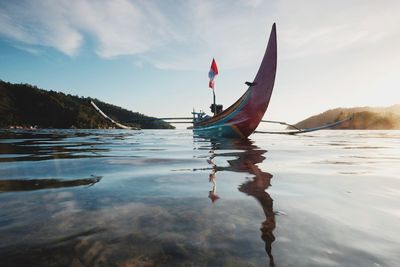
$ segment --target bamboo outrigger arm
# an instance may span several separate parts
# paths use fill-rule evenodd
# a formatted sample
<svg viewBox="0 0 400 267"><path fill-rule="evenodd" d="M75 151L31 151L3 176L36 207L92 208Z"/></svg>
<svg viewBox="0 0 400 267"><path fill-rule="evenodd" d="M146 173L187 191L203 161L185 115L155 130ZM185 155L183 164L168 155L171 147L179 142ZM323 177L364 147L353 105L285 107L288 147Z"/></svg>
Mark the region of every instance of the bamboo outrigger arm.
<svg viewBox="0 0 400 267"><path fill-rule="evenodd" d="M192 117L167 117L165 118L152 118L136 119L132 119L132 122L136 122L151 121L166 120L164 121L173 120L190 120L190 123L194 122ZM175 122L178 123L180 122Z"/></svg>
<svg viewBox="0 0 400 267"><path fill-rule="evenodd" d="M97 106L93 101L90 101L91 104L100 115L118 127L124 129L128 129L130 130L135 129L135 128L128 126L122 124L112 119L108 116L99 108Z"/></svg>
<svg viewBox="0 0 400 267"><path fill-rule="evenodd" d="M294 135L298 134L311 132L320 130L325 129L332 128L341 124L345 122L349 121L353 119L353 116L351 116L347 118L339 121L330 123L320 126L312 128L300 129L296 127L299 130L293 131L255 131L255 133L270 134L281 134ZM285 123L284 123L284 125L286 125L293 126Z"/></svg>
<svg viewBox="0 0 400 267"><path fill-rule="evenodd" d="M272 123L284 125L291 127L300 131L301 130L303 130L299 128L294 125L286 123L287 122L278 121L262 120L261 121L261 122L270 123Z"/></svg>
<svg viewBox="0 0 400 267"><path fill-rule="evenodd" d="M280 134L293 135L311 132L335 127L345 122L352 120L354 118L351 116L347 118L336 122L330 123L316 127L312 128L308 128L302 129L294 125L281 121L261 120L261 122L279 124L288 126L297 130L293 131L255 131L255 133L268 134ZM189 117L166 117L164 118L154 118L138 119L132 120L132 122L153 121L164 120L168 121L169 120L179 120L177 121L173 121L169 123L193 123L193 118ZM106 119L120 128L125 129L135 129L135 128L124 125L112 119L108 116L101 110L97 106L92 100L91 105L95 108L98 113ZM186 120L184 121L178 121L180 120Z"/></svg>

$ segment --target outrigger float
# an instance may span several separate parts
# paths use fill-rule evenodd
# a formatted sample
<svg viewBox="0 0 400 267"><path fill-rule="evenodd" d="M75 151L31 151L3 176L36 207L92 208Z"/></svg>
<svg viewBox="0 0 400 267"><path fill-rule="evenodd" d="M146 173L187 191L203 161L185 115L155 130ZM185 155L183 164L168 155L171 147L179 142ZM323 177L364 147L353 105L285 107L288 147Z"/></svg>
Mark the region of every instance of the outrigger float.
<svg viewBox="0 0 400 267"><path fill-rule="evenodd" d="M311 132L334 127L352 119L353 118L349 118L313 128L300 129L293 125L283 122L278 121L262 120L265 113L268 107L274 86L277 66L277 47L276 26L274 22L265 53L257 74L252 82L244 83L249 86L246 92L233 104L225 110L222 111L222 106L215 104L215 94L214 97L214 104L211 106L214 116L209 116L202 112L192 112L193 117L157 118L144 119L132 121L137 123L142 121L153 120L163 120L167 121L174 120L172 123L192 123L194 127L190 127L195 135L211 137L236 138L245 139L253 133L272 134L287 134L291 135ZM261 122L282 124L293 128L296 130L270 132L266 131L255 131ZM125 129L129 127L116 122L106 115L93 103L92 104L96 110L104 117L117 125L117 126Z"/></svg>

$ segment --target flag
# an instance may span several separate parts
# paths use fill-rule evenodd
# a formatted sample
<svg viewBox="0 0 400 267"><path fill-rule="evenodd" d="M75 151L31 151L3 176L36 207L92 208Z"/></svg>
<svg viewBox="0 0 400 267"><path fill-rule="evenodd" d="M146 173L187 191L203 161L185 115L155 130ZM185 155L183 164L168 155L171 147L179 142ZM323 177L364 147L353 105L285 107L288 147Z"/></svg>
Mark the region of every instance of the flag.
<svg viewBox="0 0 400 267"><path fill-rule="evenodd" d="M217 74L218 76L218 70L217 65L214 58L213 58L209 73L208 74L209 80L210 78L209 84L209 88L215 89L214 88L214 79Z"/></svg>

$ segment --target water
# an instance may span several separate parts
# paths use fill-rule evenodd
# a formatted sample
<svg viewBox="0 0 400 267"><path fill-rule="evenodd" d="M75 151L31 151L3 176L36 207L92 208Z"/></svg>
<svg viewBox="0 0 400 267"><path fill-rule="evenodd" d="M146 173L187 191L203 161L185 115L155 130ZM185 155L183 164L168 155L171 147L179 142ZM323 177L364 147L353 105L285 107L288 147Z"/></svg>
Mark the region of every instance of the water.
<svg viewBox="0 0 400 267"><path fill-rule="evenodd" d="M400 266L400 131L323 131L301 136L280 136L256 134L246 141L210 140L193 137L191 132L186 130L134 131L53 130L0 132L0 266Z"/></svg>

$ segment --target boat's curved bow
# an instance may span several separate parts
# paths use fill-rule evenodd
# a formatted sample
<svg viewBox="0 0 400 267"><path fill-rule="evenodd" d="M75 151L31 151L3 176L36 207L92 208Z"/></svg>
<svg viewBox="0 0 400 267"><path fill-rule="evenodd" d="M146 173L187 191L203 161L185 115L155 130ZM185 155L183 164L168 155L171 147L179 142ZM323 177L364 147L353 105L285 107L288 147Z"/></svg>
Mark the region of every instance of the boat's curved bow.
<svg viewBox="0 0 400 267"><path fill-rule="evenodd" d="M277 51L276 26L274 22L270 35L266 51L258 71L252 83L248 83L250 86L243 96L227 109L215 116L198 122L194 122L193 130L195 134L202 135L241 138L245 138L254 132L262 119L267 109L273 89L275 80L277 63Z"/></svg>

